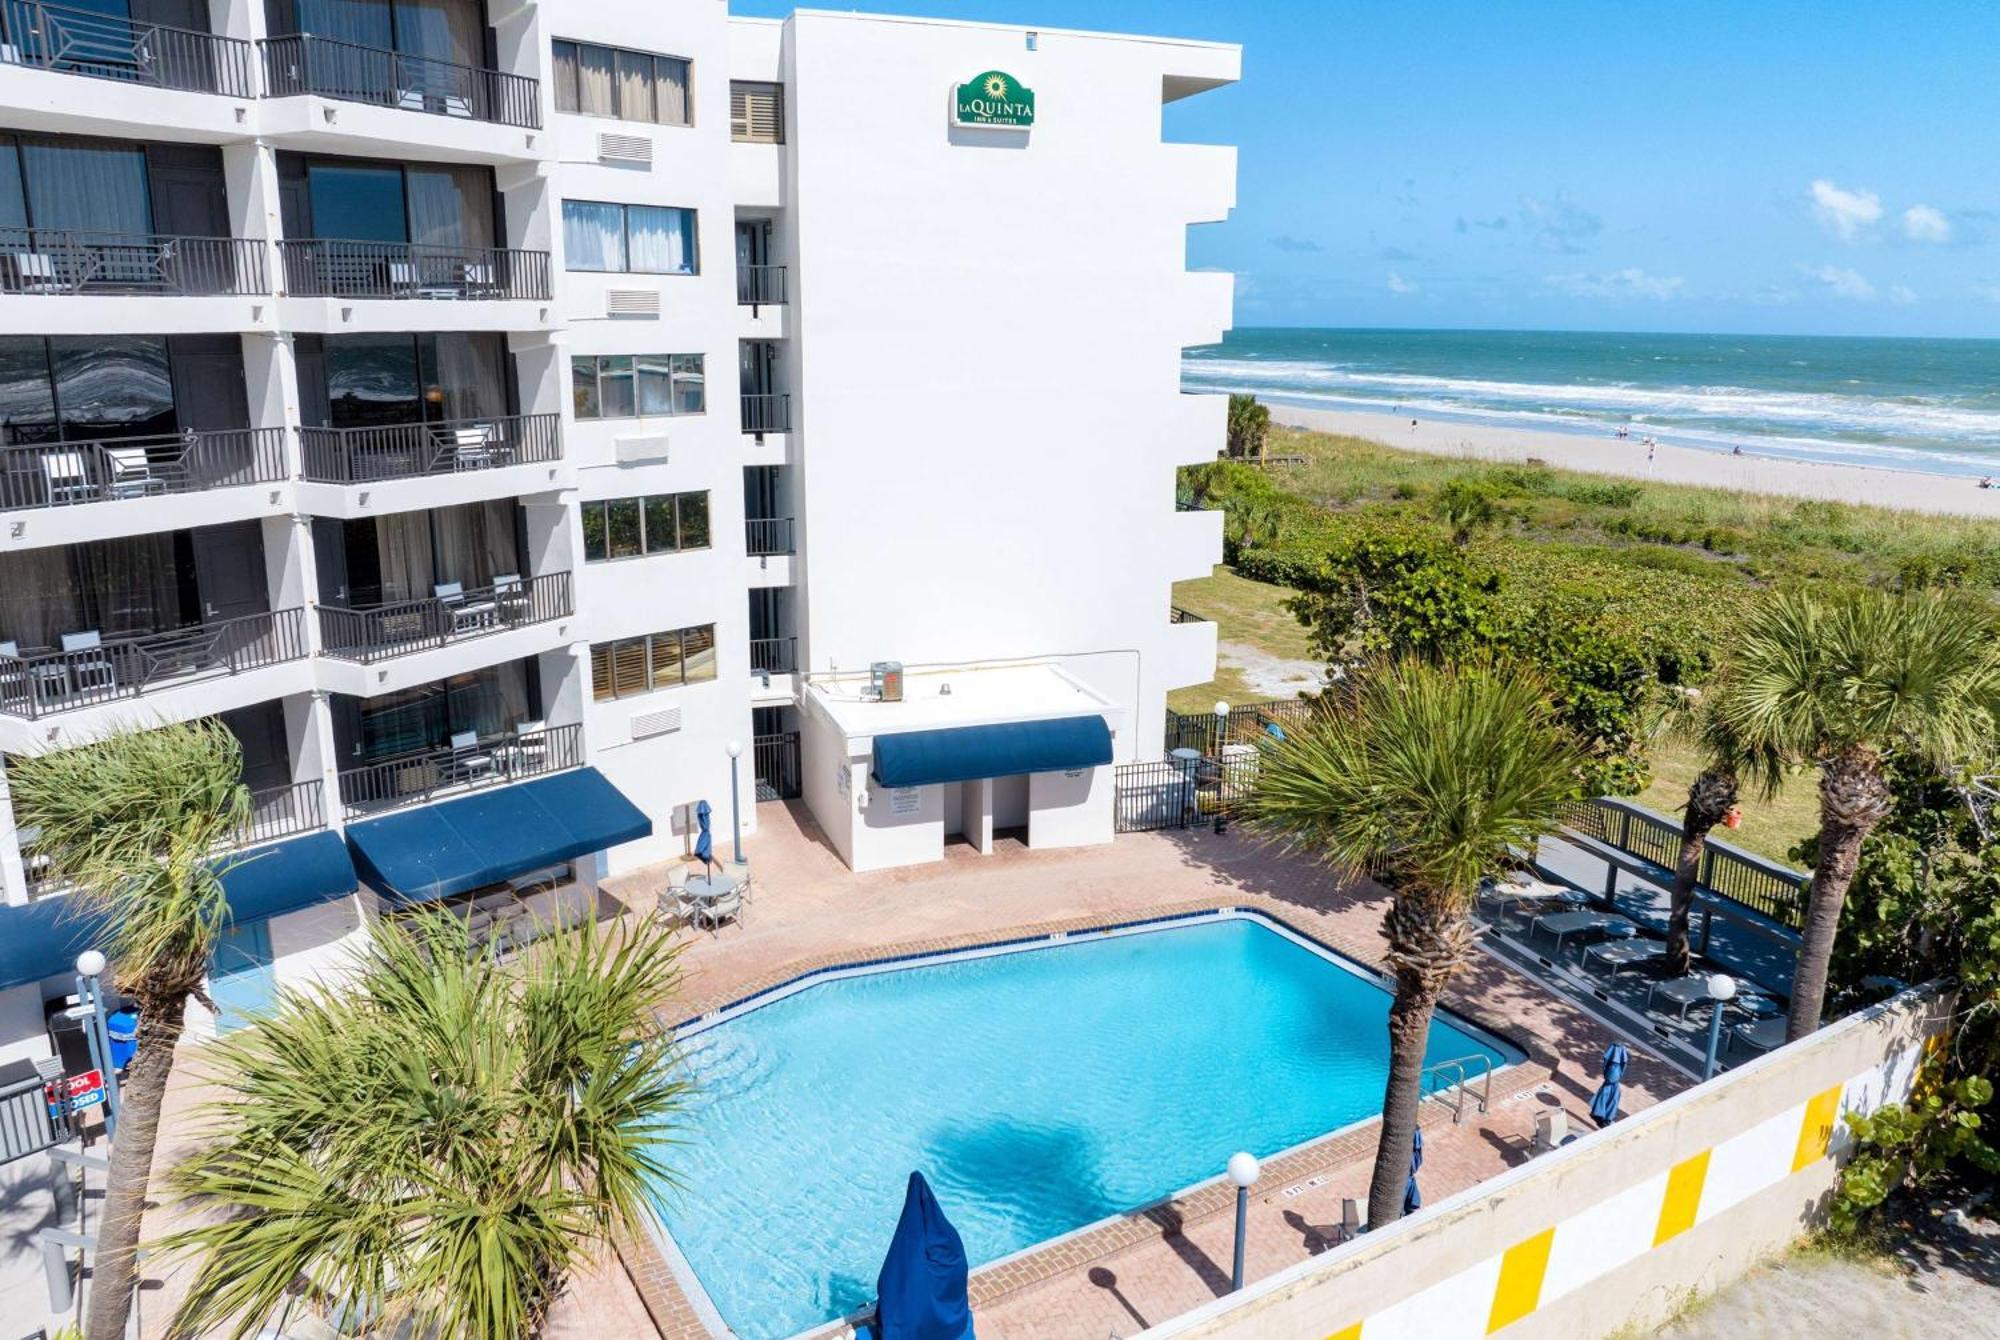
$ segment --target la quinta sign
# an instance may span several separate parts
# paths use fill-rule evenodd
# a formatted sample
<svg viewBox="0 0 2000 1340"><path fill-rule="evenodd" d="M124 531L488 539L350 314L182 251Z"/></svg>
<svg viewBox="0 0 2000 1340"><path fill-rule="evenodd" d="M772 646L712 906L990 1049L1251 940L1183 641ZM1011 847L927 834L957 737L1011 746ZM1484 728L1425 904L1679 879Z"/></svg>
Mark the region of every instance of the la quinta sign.
<svg viewBox="0 0 2000 1340"><path fill-rule="evenodd" d="M992 70L981 74L955 88L954 119L956 125L979 127L1024 128L1032 126L1035 118L1035 94L1006 72Z"/></svg>

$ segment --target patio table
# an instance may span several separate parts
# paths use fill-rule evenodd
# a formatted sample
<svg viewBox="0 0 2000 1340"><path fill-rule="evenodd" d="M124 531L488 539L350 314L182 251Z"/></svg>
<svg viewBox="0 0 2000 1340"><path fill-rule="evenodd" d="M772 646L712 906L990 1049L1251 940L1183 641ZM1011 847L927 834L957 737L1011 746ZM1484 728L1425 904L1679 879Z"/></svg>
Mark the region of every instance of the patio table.
<svg viewBox="0 0 2000 1340"><path fill-rule="evenodd" d="M739 888L739 881L735 875L723 873L697 875L689 878L686 885L686 894L692 900L699 903L708 903Z"/></svg>

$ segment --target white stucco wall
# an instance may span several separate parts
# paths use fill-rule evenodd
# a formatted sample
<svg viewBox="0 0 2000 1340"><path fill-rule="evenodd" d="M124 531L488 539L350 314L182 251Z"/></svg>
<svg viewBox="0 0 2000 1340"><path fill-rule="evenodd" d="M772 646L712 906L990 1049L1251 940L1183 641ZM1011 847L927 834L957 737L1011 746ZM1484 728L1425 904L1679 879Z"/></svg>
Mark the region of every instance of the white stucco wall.
<svg viewBox="0 0 2000 1340"><path fill-rule="evenodd" d="M1115 784L1112 765L1097 768L1032 774L1029 779L1029 846L1036 848L1073 847L1111 842L1114 835Z"/></svg>

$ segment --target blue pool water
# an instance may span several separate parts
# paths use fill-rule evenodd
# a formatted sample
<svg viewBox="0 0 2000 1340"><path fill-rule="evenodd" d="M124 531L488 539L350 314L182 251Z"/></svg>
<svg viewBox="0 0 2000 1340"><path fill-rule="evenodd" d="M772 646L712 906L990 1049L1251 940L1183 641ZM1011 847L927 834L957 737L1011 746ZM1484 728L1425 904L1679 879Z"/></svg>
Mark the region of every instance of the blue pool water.
<svg viewBox="0 0 2000 1340"><path fill-rule="evenodd" d="M868 1303L911 1169L923 1170L976 1266L1215 1176L1238 1148L1265 1156L1378 1113L1387 1060L1387 994L1371 981L1255 920L1201 922L820 983L690 1037L687 1062L703 1090L671 1161L684 1183L659 1197L669 1232L727 1322L746 1340L785 1337ZM1429 1038L1433 1061L1485 1052L1497 1065L1520 1059L1440 1017Z"/></svg>

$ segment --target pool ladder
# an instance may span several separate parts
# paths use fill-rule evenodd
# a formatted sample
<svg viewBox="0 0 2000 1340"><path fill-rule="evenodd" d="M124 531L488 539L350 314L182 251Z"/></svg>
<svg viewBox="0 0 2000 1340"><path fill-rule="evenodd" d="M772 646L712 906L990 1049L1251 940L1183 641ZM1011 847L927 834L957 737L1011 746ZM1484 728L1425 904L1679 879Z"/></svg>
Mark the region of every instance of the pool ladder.
<svg viewBox="0 0 2000 1340"><path fill-rule="evenodd" d="M1472 1094L1478 1114L1488 1112L1493 1068L1491 1058L1483 1053L1441 1061L1426 1067L1423 1073L1425 1097L1451 1102L1453 1109L1453 1124L1461 1124L1467 1096ZM1476 1080L1479 1087L1474 1095L1473 1084Z"/></svg>

